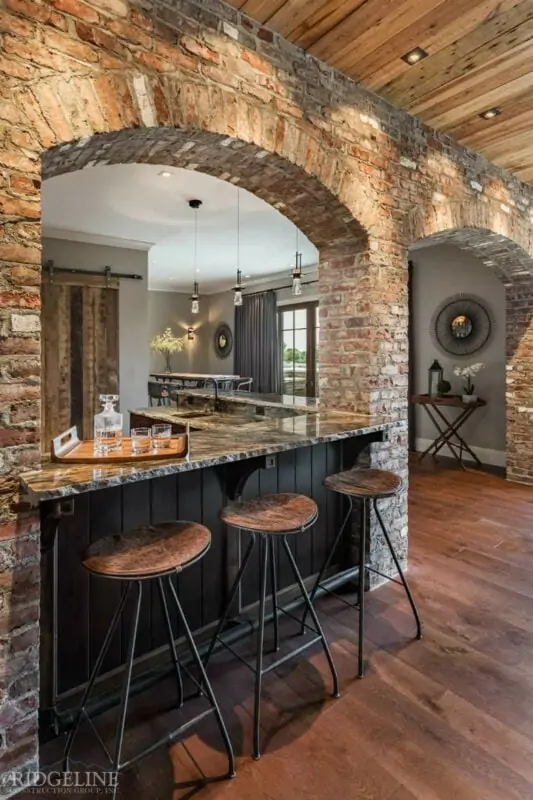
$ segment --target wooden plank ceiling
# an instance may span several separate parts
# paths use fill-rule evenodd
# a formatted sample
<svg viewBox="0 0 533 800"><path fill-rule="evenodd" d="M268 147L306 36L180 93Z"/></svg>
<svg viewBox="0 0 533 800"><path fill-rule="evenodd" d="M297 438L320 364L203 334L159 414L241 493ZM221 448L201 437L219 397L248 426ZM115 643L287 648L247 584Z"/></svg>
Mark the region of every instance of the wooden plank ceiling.
<svg viewBox="0 0 533 800"><path fill-rule="evenodd" d="M311 53L435 128L446 131L463 144L478 151L526 181L533 181L533 0L228 0L231 4ZM429 56L410 67L400 57L417 47L426 51ZM501 112L492 119L483 119L479 115L494 107Z"/></svg>

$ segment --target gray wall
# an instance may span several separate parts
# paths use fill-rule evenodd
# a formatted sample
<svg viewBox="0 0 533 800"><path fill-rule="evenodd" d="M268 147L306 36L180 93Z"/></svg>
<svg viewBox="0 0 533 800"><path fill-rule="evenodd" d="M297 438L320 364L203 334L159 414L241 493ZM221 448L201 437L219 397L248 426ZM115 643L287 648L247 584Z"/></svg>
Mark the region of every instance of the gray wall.
<svg viewBox="0 0 533 800"><path fill-rule="evenodd" d="M191 301L189 295L175 292L148 291L148 342L157 334L164 332L165 328L170 327L176 336L187 336L187 330L189 326L194 327L195 335L193 341L187 341L185 349L171 356L172 367L175 371L206 372L210 371L208 345L210 297L204 295L200 299L200 312L197 316L190 313ZM150 371L163 371L165 367L165 357L161 354L150 351Z"/></svg>
<svg viewBox="0 0 533 800"><path fill-rule="evenodd" d="M120 281L119 296L119 368L120 410L125 412L129 409L146 405L147 401L147 376L149 371L150 357L148 342L148 290L147 285L148 263L148 254L144 251L84 243L59 239L43 238L43 260L52 259L57 267L67 267L102 271L105 266L110 266L114 271L140 274L144 279L140 281L126 280ZM125 427L130 424L125 416Z"/></svg>
<svg viewBox="0 0 533 800"><path fill-rule="evenodd" d="M234 331L234 313L233 291L219 293L209 296L209 324L206 333L206 337L209 355L209 371L213 373L232 374L234 367L234 348L227 358L221 359L217 354L214 347L214 336L219 323L224 322L228 324L232 331Z"/></svg>
<svg viewBox="0 0 533 800"><path fill-rule="evenodd" d="M505 291L502 283L491 270L474 257L454 247L440 245L413 251L413 324L415 371L415 393L428 392L428 369L434 359L438 359L444 370L444 377L452 383L452 392L460 393L462 381L452 373L456 364L463 366L480 361L486 365L475 380L476 393L488 402L487 408L476 411L462 432L468 444L482 450L478 456L488 463L505 464ZM447 298L462 292L471 293L483 299L494 316L495 324L490 342L482 351L466 358L449 357L439 349L430 335L431 319L437 307ZM436 432L424 410L416 408L416 439L435 439Z"/></svg>

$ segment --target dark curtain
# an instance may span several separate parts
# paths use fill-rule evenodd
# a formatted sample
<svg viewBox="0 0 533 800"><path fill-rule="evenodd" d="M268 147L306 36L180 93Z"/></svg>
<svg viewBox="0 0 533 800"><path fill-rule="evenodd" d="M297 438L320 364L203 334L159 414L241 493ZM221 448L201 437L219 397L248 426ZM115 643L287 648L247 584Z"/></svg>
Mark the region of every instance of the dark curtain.
<svg viewBox="0 0 533 800"><path fill-rule="evenodd" d="M250 295L243 295L243 305L235 308L235 358L234 371L241 376L253 378L252 392L281 394L281 376L276 295L274 290Z"/></svg>

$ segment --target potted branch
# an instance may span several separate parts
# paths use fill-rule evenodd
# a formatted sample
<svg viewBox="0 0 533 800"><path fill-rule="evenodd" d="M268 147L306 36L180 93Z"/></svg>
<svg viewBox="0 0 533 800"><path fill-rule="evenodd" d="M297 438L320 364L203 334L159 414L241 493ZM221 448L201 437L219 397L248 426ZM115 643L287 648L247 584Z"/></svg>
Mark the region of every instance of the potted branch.
<svg viewBox="0 0 533 800"><path fill-rule="evenodd" d="M463 367L455 366L454 371L455 375L462 378L465 383L463 388L462 399L463 403L473 403L478 400L478 396L474 394L475 387L472 380L485 365L481 362L477 362L477 363Z"/></svg>
<svg viewBox="0 0 533 800"><path fill-rule="evenodd" d="M184 349L186 342L185 337L175 337L170 327L167 327L163 333L155 336L150 343L150 347L153 351L161 353L165 356L165 371L171 373L171 362L170 358L173 353L180 352Z"/></svg>

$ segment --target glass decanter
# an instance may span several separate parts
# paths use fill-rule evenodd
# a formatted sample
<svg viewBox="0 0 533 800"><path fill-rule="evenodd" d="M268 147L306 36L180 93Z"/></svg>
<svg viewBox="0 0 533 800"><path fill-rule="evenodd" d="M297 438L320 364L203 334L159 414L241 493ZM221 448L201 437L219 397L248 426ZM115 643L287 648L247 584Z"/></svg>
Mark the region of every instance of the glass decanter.
<svg viewBox="0 0 533 800"><path fill-rule="evenodd" d="M119 395L100 395L100 401L103 406L103 410L94 416L94 451L96 455L105 455L122 449L123 414L115 410L115 406L119 399Z"/></svg>

